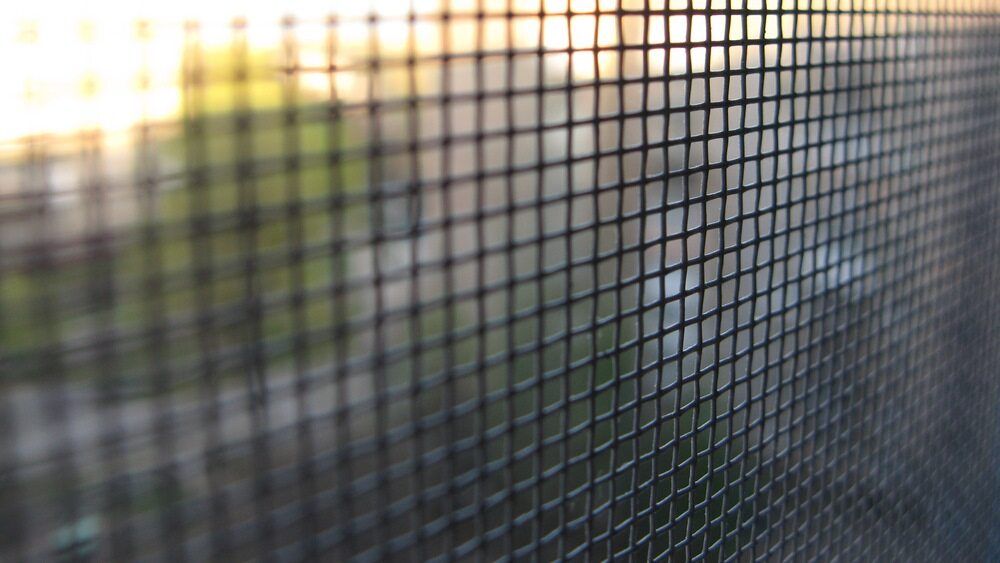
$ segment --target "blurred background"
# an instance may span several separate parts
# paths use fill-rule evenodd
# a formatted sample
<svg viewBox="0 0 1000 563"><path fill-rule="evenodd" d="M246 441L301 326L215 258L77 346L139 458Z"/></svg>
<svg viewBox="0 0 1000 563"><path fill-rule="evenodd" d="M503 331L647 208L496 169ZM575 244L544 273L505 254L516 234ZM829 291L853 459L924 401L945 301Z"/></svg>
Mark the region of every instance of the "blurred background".
<svg viewBox="0 0 1000 563"><path fill-rule="evenodd" d="M137 3L40 0L0 12L0 434L0 558L90 560L181 558L369 559L463 557L719 558L985 555L994 542L969 540L996 515L993 505L956 492L997 485L994 470L949 490L950 510L938 486L997 457L995 426L944 415L957 408L995 422L998 388L986 367L997 352L987 282L996 271L995 195L998 64L994 15L969 1L948 12L923 3L675 0L433 0ZM941 470L926 449L957 437L984 445L963 467ZM966 365L970 380L941 379Z"/></svg>

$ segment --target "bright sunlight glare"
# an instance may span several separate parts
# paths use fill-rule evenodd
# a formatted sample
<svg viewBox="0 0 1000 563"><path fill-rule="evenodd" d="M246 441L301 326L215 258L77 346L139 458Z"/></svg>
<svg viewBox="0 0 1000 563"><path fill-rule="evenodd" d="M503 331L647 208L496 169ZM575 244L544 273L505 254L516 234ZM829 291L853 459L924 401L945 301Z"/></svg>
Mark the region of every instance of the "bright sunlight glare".
<svg viewBox="0 0 1000 563"><path fill-rule="evenodd" d="M166 2L35 0L0 7L0 62L8 78L0 83L0 141L5 142L40 134L66 135L80 130L123 131L143 121L172 120L181 113L185 22L199 22L198 40L202 46L224 49L232 43L235 18L246 22L245 40L249 51L281 50L283 29L274 23L291 16L295 19L299 87L343 99L363 99L368 93L369 75L364 63L372 58L404 57L410 52L418 58L478 51L543 48L553 54L544 58L547 67L560 66L576 80L605 79L622 70L616 46L647 45L642 65L648 76L702 71L728 57L724 47L698 44L728 40L771 38L794 33L795 17L769 14L735 18L711 12L721 8L744 8L742 0L610 0L377 0L367 1L291 0L286 2L177 0ZM797 6L822 7L827 0L770 0L766 9ZM461 17L479 12L516 15L510 18ZM437 15L446 10L456 17L445 26ZM760 12L761 0L749 0L744 9ZM332 36L337 48L329 48Z"/></svg>

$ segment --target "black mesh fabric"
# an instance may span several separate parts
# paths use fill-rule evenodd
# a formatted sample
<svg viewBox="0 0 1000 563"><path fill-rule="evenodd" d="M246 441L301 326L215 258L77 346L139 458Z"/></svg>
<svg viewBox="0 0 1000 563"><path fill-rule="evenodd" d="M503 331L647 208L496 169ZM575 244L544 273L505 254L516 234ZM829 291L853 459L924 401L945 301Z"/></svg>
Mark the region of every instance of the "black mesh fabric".
<svg viewBox="0 0 1000 563"><path fill-rule="evenodd" d="M0 555L4 561L197 560L808 560L1000 560L1000 21L995 5L971 0L669 0L331 2L325 14L92 24L65 40L69 50L125 30L131 49L94 56L137 60L132 103L152 100L151 76L168 73L179 101L175 113L146 112L115 133L100 124L61 132L34 130L0 139ZM21 22L22 44L45 40L47 27ZM175 53L176 72L156 53Z"/></svg>

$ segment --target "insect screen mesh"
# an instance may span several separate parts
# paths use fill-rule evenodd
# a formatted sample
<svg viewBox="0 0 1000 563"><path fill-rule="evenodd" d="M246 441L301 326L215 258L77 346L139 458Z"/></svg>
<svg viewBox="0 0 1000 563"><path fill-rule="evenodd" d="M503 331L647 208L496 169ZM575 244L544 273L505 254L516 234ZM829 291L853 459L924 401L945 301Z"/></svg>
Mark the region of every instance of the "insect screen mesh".
<svg viewBox="0 0 1000 563"><path fill-rule="evenodd" d="M1000 190L1000 21L992 4L972 1L413 0L406 2L313 2L224 14L188 1L150 17L112 18L96 7L12 18L0 39L6 82L0 92L0 560L251 559L299 560L552 559L819 559L984 560L1000 557Z"/></svg>

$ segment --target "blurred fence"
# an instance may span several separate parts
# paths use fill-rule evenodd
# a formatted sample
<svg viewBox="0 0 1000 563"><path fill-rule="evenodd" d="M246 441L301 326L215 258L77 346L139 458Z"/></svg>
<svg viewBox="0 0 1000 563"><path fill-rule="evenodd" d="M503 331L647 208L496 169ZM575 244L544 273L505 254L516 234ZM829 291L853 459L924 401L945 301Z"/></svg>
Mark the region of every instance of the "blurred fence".
<svg viewBox="0 0 1000 563"><path fill-rule="evenodd" d="M11 73L0 95L0 312L0 560L263 559L287 560L566 559L750 559L985 560L1000 558L1000 14L987 2L560 0L411 1L299 6L229 19L165 11L153 19L23 16L0 33L0 60Z"/></svg>

